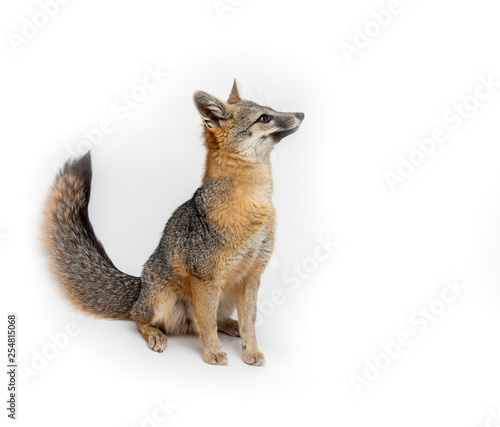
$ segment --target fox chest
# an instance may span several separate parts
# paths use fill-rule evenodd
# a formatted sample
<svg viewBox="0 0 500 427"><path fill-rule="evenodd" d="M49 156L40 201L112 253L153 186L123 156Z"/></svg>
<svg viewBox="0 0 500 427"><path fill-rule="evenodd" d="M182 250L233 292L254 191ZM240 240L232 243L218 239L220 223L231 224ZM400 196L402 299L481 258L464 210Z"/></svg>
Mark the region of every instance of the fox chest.
<svg viewBox="0 0 500 427"><path fill-rule="evenodd" d="M224 274L230 283L234 283L241 282L249 274L253 271L258 270L263 271L269 260L272 254L274 245L274 230L271 224L263 224L260 229L249 237L244 243L241 248L229 257L224 266Z"/></svg>

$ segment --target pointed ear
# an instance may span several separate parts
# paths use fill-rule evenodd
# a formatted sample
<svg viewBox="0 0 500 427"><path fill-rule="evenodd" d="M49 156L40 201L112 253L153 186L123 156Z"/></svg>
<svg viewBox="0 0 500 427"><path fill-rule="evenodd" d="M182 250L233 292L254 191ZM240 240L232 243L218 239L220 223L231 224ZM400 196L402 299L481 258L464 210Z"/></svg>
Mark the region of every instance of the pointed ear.
<svg viewBox="0 0 500 427"><path fill-rule="evenodd" d="M241 101L241 99L239 93L236 79L234 79L234 81L232 89L229 97L227 102L230 104L240 101Z"/></svg>
<svg viewBox="0 0 500 427"><path fill-rule="evenodd" d="M198 112L208 128L222 127L220 122L227 118L227 109L225 103L217 98L203 91L196 91L193 95L193 102Z"/></svg>

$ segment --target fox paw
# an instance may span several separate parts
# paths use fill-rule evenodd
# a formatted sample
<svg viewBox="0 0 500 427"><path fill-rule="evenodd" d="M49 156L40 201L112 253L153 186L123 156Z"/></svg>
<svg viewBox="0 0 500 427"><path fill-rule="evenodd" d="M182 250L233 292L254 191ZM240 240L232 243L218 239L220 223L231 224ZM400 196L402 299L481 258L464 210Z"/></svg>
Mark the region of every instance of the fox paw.
<svg viewBox="0 0 500 427"><path fill-rule="evenodd" d="M219 331L234 337L240 337L238 321L233 319L228 319L218 323L218 329Z"/></svg>
<svg viewBox="0 0 500 427"><path fill-rule="evenodd" d="M228 364L228 360L227 355L225 352L221 351L216 351L218 352L210 352L204 353L204 361L209 364L216 365L226 365Z"/></svg>
<svg viewBox="0 0 500 427"><path fill-rule="evenodd" d="M243 352L243 358L244 362L250 365L257 366L264 366L265 362L264 354L262 353L258 350L257 349L253 350L244 349Z"/></svg>
<svg viewBox="0 0 500 427"><path fill-rule="evenodd" d="M163 352L167 344L168 339L167 338L164 334L159 331L156 333L150 334L148 338L148 342L149 348L156 352L160 352L159 353Z"/></svg>

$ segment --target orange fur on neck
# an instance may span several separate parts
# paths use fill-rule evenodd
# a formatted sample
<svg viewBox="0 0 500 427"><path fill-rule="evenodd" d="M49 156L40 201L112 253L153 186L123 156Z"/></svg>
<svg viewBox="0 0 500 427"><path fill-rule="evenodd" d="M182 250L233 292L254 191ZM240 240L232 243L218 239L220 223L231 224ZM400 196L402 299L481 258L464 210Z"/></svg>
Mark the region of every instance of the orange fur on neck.
<svg viewBox="0 0 500 427"><path fill-rule="evenodd" d="M253 163L238 154L226 151L217 143L216 134L219 138L224 136L224 129L209 130L205 132L206 138L207 152L205 173L203 179L203 184L221 179L228 179L230 183L230 189L224 202L213 207L209 215L214 224L218 227L228 231L232 234L234 247L238 247L251 235L259 230L266 221L274 221L274 208L271 201L273 186L270 160L264 160L258 163Z"/></svg>

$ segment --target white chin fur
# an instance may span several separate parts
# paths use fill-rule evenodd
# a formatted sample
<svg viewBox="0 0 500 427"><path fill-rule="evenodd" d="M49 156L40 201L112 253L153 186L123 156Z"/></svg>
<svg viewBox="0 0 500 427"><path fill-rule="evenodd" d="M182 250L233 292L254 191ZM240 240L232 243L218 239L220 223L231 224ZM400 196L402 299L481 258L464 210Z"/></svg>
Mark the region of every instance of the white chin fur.
<svg viewBox="0 0 500 427"><path fill-rule="evenodd" d="M238 149L239 153L247 158L251 161L256 163L269 157L274 147L274 143L272 142L271 138L263 139L263 135L256 135L244 141L238 145Z"/></svg>

